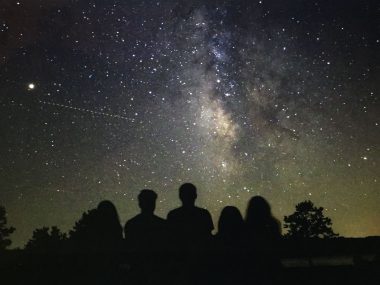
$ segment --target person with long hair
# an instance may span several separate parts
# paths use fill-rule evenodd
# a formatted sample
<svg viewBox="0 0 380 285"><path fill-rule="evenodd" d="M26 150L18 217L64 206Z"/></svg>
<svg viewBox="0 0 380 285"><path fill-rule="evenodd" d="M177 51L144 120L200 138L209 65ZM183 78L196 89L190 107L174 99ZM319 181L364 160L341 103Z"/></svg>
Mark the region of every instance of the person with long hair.
<svg viewBox="0 0 380 285"><path fill-rule="evenodd" d="M99 250L114 251L118 251L121 249L123 238L122 229L116 207L111 201L105 200L99 203L96 210L97 220L97 235L96 239L98 242L97 246Z"/></svg>
<svg viewBox="0 0 380 285"><path fill-rule="evenodd" d="M244 251L243 243L244 233L244 220L238 208L233 206L227 206L222 209L218 223L218 231L214 239L214 250L212 266L213 274L217 284L238 284L236 285L244 284L244 273L241 261L241 257Z"/></svg>
<svg viewBox="0 0 380 285"><path fill-rule="evenodd" d="M260 196L255 196L250 199L248 204L245 221L247 230L249 236L255 240L259 239L268 240L278 240L281 236L281 226L279 221L273 216L271 212L271 208L267 200Z"/></svg>
<svg viewBox="0 0 380 285"><path fill-rule="evenodd" d="M281 226L279 221L272 215L271 208L266 199L260 196L255 196L250 199L248 204L245 221L246 229L247 244L249 255L247 258L248 265L254 269L249 271L256 273L253 275L258 284L275 284L279 277L281 266L280 258L279 254L281 237Z"/></svg>
<svg viewBox="0 0 380 285"><path fill-rule="evenodd" d="M241 241L244 227L244 221L239 209L233 206L227 206L222 209L219 219L218 224L218 232L216 235L216 239L225 246L230 246L234 247L238 245Z"/></svg>

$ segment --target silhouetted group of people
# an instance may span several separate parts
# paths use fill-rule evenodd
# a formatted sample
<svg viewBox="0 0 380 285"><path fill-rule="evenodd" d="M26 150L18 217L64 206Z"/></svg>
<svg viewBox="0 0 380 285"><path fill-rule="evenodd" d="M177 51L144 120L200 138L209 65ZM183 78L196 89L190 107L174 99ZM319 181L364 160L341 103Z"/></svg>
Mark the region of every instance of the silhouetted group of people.
<svg viewBox="0 0 380 285"><path fill-rule="evenodd" d="M210 213L205 209L196 206L197 190L193 184L185 183L179 187L179 197L183 205L169 212L166 220L155 215L157 195L153 190L143 189L138 196L138 202L141 212L126 222L123 233L115 206L109 201L101 201L96 210L96 229L90 235L96 240L91 242L96 252L122 252L126 258L122 261L131 274L130 278L137 284L159 284L163 283L188 284L214 284L214 280L219 284L245 284L254 274L256 283L272 284L280 271L280 260L277 253L281 234L280 223L273 217L268 203L262 196L254 196L249 202L245 219L241 215L239 209L233 206L227 206L222 210L218 223L218 232L213 236L214 225Z"/></svg>

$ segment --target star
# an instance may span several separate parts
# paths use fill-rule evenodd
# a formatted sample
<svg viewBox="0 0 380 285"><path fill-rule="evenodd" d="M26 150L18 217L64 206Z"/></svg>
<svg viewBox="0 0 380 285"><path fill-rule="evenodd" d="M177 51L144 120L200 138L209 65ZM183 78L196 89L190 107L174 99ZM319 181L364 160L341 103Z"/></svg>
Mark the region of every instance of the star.
<svg viewBox="0 0 380 285"><path fill-rule="evenodd" d="M36 86L34 83L29 83L28 86L28 90L34 90Z"/></svg>

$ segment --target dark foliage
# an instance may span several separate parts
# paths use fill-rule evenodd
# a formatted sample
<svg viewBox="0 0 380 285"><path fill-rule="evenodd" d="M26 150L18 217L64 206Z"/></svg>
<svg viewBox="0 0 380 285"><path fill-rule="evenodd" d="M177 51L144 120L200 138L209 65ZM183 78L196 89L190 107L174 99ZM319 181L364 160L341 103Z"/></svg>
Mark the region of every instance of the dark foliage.
<svg viewBox="0 0 380 285"><path fill-rule="evenodd" d="M93 238L96 234L96 209L92 209L83 213L81 218L76 222L72 230L69 231L69 237L71 245L78 249L81 248L85 251L90 249L94 246L91 242Z"/></svg>
<svg viewBox="0 0 380 285"><path fill-rule="evenodd" d="M284 228L289 229L285 237L300 238L332 238L340 236L332 230L332 222L330 218L324 216L323 211L323 207L317 207L309 200L296 204L296 210L293 214L284 217Z"/></svg>
<svg viewBox="0 0 380 285"><path fill-rule="evenodd" d="M66 234L61 232L60 229L55 226L51 227L52 228L45 227L34 230L32 237L26 244L25 249L28 250L43 253L52 253L60 251L64 248L65 243L67 240Z"/></svg>
<svg viewBox="0 0 380 285"><path fill-rule="evenodd" d="M13 227L7 227L7 218L6 211L5 207L1 206L0 207L0 251L5 249L10 246L12 242L11 241L8 237L15 231L15 228Z"/></svg>

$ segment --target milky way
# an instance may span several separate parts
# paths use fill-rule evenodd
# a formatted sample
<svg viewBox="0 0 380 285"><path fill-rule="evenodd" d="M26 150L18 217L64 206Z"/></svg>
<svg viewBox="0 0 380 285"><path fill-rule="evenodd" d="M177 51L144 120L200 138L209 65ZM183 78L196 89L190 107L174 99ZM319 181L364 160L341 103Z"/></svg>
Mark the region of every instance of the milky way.
<svg viewBox="0 0 380 285"><path fill-rule="evenodd" d="M296 203L308 199L325 208L325 214L332 218L335 231L346 236L380 235L380 193L378 184L379 142L379 21L375 18L380 9L376 1L362 1L356 4L345 1L294 1L282 4L277 1L148 1L73 1L67 0L45 1L6 1L0 8L0 110L1 114L0 167L0 203L7 208L9 223L18 228L13 237L16 246L22 246L36 227L57 225L67 232L83 211L93 208L103 199L110 199L117 205L122 223L138 212L136 197L141 188L151 188L159 194L157 213L164 218L169 210L179 205L177 190L181 183L191 180L199 189L198 204L209 209L216 223L221 209L227 205L237 205L243 213L249 197L259 194L267 198L279 220L293 211Z"/></svg>

